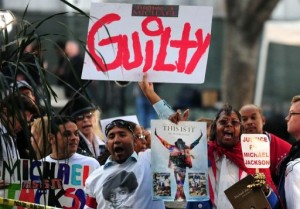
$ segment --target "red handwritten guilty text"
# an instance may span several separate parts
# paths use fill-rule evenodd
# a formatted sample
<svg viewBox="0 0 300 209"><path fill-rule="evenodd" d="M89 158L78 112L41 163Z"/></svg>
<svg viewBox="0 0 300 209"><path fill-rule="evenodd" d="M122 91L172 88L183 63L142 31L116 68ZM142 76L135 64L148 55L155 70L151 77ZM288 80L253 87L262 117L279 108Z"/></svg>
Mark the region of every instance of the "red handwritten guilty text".
<svg viewBox="0 0 300 209"><path fill-rule="evenodd" d="M110 37L102 39L97 43L95 43L95 38L98 32L103 29L104 25L116 23L122 19L118 14L110 13L99 19L91 28L88 34L87 45L89 52L97 68L97 70L105 72L121 67L126 70L132 70L136 68L142 68L144 73L151 69L155 71L176 71L179 73L192 74L204 54L210 45L211 34L207 34L204 39L202 29L197 29L194 35L195 40L190 40L191 32L191 24L187 22L184 24L180 40L172 39L172 28L164 26L161 18L159 17L151 16L145 17L141 23L141 32L133 31L131 35L132 43L133 55L130 55L128 35L124 34L110 35ZM111 44L115 44L117 49L113 60L109 63L105 62L101 54L96 50L96 46L103 47ZM166 63L166 59L168 55L168 47L178 49L178 54L177 59L172 63ZM155 36L160 39L160 45L157 54L154 54L154 41L152 40ZM146 35L150 39L146 41L144 50L141 48L140 35ZM156 25L156 28L151 28L150 25ZM188 59L188 54L191 54L189 61ZM191 50L193 49L192 53L188 51Z"/></svg>

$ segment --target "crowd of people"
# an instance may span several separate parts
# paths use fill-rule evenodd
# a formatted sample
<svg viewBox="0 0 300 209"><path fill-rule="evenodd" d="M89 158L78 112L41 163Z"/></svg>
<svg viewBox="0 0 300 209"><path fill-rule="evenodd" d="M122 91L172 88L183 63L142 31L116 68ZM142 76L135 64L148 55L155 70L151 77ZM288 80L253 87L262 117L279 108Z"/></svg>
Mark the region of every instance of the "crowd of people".
<svg viewBox="0 0 300 209"><path fill-rule="evenodd" d="M270 169L259 169L264 178L263 184L255 183L254 185L262 188L272 208L282 208L295 209L299 206L297 197L299 189L297 173L297 160L299 153L298 143L297 142L292 146L284 140L271 133L268 133L263 130L265 119L261 108L253 104L249 104L241 107L239 111L233 108L229 105L225 104L218 112L210 125L206 126L209 130L208 143L209 173L208 173L210 185L209 188L210 200L201 202L188 202L187 209L200 208L233 208L226 196L223 194L225 190L249 174L256 176L258 174L252 169L247 168L243 161L240 139L242 133L249 133L266 134L270 142L270 158L271 164ZM138 84L161 119L168 119L173 122L186 121L189 116L189 109L184 111L178 110L174 111L155 91L152 83L148 83L145 75L143 81ZM295 96L292 101L288 116L284 119L287 121L288 132L295 138L299 137L299 127L296 126L300 121L297 117L299 113L300 101L299 96Z"/></svg>
<svg viewBox="0 0 300 209"><path fill-rule="evenodd" d="M125 169L120 173L116 172L121 168L112 166L113 171L106 171L105 181L110 180L115 183L116 188L110 183L104 184L103 197L107 202L102 206L108 209L107 203L110 208L118 208L129 204L126 197L122 203L118 194L125 193L125 180L129 185L127 198L132 194L136 195L130 198L131 203L130 206L138 204L140 208L150 207L151 208L164 208L164 201L153 201L150 194L145 202L144 198L137 204L134 197L144 191L150 191L151 179L150 153L151 137L149 131L137 123L129 121L116 120L107 125L104 137L100 124L101 113L101 109L82 94L77 92L59 112L49 115L44 113L37 103L34 94L34 90L26 81L22 80L10 85L12 91L1 101L1 110L3 114L1 118L1 162L11 162L9 165L11 169L14 167L15 160L22 159L37 160L44 162L63 164L79 164L89 167L88 172L81 175L92 178L92 173L96 170L95 175L103 172L97 170L107 166L112 162L119 164L124 163ZM10 184L18 181L18 177L0 180L0 190L2 198L7 196L6 191ZM112 137L112 132L119 126L124 129L128 126L130 131L127 137L127 144L123 143L124 133L117 133L117 137ZM129 173L127 162L128 154L138 161L132 161L131 166L132 170ZM49 199L47 203L56 207L62 207L61 203L53 199ZM89 179L82 186L83 190L86 185L86 194L89 194ZM74 208L84 208L75 201L72 204ZM51 174L45 174L42 169L40 175L44 177ZM88 207L90 198L87 198L84 202ZM132 181L136 182L134 188L130 188ZM122 187L120 192L117 187ZM108 180L115 174L113 179ZM110 197L115 194L114 198ZM2 171L2 163L0 166ZM148 179L147 183L144 179Z"/></svg>
<svg viewBox="0 0 300 209"><path fill-rule="evenodd" d="M2 115L0 121L1 138L0 165L2 171L3 161L11 162L12 167L14 159L26 159L44 161L51 163L75 163L90 166L83 188L86 195L84 202L84 209L103 208L126 208L165 209L164 201L158 199L152 199L151 142L151 135L148 129L139 124L121 119L111 121L105 128L104 134L100 125L101 115L101 109L95 104L82 92L78 92L74 95L70 96L70 100L60 112L53 114L46 114L36 100L33 87L26 80L20 80L11 84L9 88L11 93L1 100L0 107ZM261 178L248 186L262 189L272 209L297 209L299 202L300 187L298 183L300 179L298 174L300 154L299 142L300 134L300 96L295 96L292 100L288 115L285 119L287 123L287 130L297 141L292 145L285 140L271 133L264 131L264 125L266 121L261 108L253 104L244 105L238 110L227 104L220 108L214 118L200 118L196 121L203 121L207 123L208 161L209 200L198 202L187 202L187 209L205 208L228 209L233 208L224 191L248 175L258 176ZM253 134L264 134L268 137L270 144L270 168L260 169L258 174L255 169L246 168L243 159L240 139L242 133ZM146 74L138 86L160 119L167 119L176 124L189 118L190 110L174 110L156 93L152 83L148 82ZM181 139L174 145L169 144L155 131L152 140L159 140L170 152L170 164L176 165L174 172L182 174L176 190L183 190L186 169L190 164L180 165L171 156L178 156L183 145L191 149L198 144L201 137L188 147ZM0 194L5 197L5 190L10 183L3 178L0 182ZM185 199L185 195L182 191L175 199ZM54 201L52 206L60 206ZM176 154L174 150L180 150ZM76 47L72 45L68 47Z"/></svg>

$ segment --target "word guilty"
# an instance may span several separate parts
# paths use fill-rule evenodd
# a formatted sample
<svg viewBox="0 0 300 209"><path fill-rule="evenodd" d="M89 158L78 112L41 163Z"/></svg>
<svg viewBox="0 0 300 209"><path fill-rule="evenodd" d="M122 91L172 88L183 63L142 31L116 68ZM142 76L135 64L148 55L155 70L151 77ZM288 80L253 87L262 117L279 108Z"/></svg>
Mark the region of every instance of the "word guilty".
<svg viewBox="0 0 300 209"><path fill-rule="evenodd" d="M111 24L122 25L121 16L115 13L110 13L105 15L97 21L94 24L89 30L87 40L87 47L91 57L98 71L106 72L121 68L127 70L142 69L144 73L152 69L155 71L163 71L183 73L186 74L192 74L203 56L207 50L210 44L211 35L209 33L204 37L202 28L198 28L193 34L191 33L192 29L191 24L188 22L183 23L181 35L179 39L172 38L173 28L164 25L162 19L156 16L146 16L141 22L141 28L133 31L130 38L127 34L110 34L108 27ZM101 47L107 47L111 45L116 49L114 55L115 56L112 61L105 60L101 53ZM109 37L97 40L99 31L108 29ZM177 54L173 61L167 61L168 53L173 49ZM156 39L160 44L157 49L153 48L156 46L154 39ZM142 49L141 37L146 40ZM129 46L129 39L131 39L132 46ZM130 47L134 53L130 55ZM175 30L180 30L178 25ZM104 50L102 52L105 56Z"/></svg>

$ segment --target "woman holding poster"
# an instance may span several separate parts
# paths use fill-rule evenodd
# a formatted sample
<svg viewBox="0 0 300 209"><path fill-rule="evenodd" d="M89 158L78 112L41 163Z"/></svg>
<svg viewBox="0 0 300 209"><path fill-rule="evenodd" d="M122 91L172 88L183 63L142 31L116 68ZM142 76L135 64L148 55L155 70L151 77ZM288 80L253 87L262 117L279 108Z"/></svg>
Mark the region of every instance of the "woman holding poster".
<svg viewBox="0 0 300 209"><path fill-rule="evenodd" d="M214 121L211 127L211 132L210 141L208 147L209 168L208 168L210 200L203 202L188 202L187 207L189 209L199 208L212 209L232 209L233 207L224 193L224 191L245 177L249 174L253 175L255 174L255 170L246 167L243 160L240 138L242 132L241 119L240 113L229 105L224 105L218 112ZM160 118L168 119L176 123L181 120L187 120L188 115L186 110L182 116L180 111L174 112L167 103L158 96L154 90L152 83L146 82L146 76L145 75L142 82L138 83L146 96L154 107ZM275 193L276 189L272 180L269 169L262 169L259 171L265 174L265 184L251 184L257 187L261 187L265 189L265 194L272 208L282 208ZM270 185L272 189L268 189L268 185Z"/></svg>

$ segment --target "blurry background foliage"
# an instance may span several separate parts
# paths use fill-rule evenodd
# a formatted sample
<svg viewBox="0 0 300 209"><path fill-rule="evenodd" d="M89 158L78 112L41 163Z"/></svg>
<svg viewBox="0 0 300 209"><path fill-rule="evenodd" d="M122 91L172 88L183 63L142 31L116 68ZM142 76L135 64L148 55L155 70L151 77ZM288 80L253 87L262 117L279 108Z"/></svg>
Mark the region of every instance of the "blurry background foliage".
<svg viewBox="0 0 300 209"><path fill-rule="evenodd" d="M80 43L83 52L85 48L85 42L79 37L75 35L68 25L60 20L64 16L68 16L70 12L60 12L51 14L32 20L27 19L27 10L30 5L29 3L21 14L15 14L10 11L4 10L0 10L0 59L1 63L0 72L0 83L1 101L10 94L16 93L17 80L26 80L32 86L33 92L36 98L36 103L40 108L41 114L35 117L48 116L48 120L51 120L52 116L57 115L62 107L56 109L54 103L58 102L57 94L52 88L53 81L62 82L72 90L75 96L76 90L72 88L67 80L60 79L55 73L48 69L50 63L47 63L45 58L49 56L53 56L53 52L49 51L50 46L55 47L56 50L63 52L63 49L57 44L57 40L64 39L73 39ZM11 103L12 111L11 115L17 115L23 127L24 135L23 141L30 146L30 132L27 121L23 117L19 117L20 113L17 107L18 100ZM83 18L88 22L89 16L81 10L64 0L60 0L61 3L72 8L72 17ZM78 83L77 87L83 89L80 92L88 98L85 87L80 78L72 68L71 70L75 78L71 84ZM62 53L65 60L70 61L66 54ZM58 30L49 30L49 25L50 25ZM47 135L44 134L43 140L47 140Z"/></svg>
<svg viewBox="0 0 300 209"><path fill-rule="evenodd" d="M70 15L70 12L62 12L51 14L38 18L28 17L27 9L30 5L30 1L22 14L15 14L8 10L1 10L0 22L2 22L1 28L0 41L1 48L0 55L1 64L0 75L0 86L3 97L15 90L10 87L11 83L15 86L17 80L26 80L33 88L35 96L38 98L38 102L43 108L47 115L55 113L59 110L53 109L51 102L55 104L58 100L55 91L51 88L51 84L58 81L63 83L73 90L75 95L76 90L69 85L69 81L63 80L52 71L47 68L56 60L47 59L50 57L57 58L54 56L54 49L60 51L66 60L69 60L63 49L57 42L57 40L64 40L73 39L80 43L82 50L85 50L85 41L81 37L76 35L66 23L61 20ZM73 9L72 18L86 19L86 24L90 17L84 12L67 1L61 0L59 1ZM78 83L78 85L83 87L80 77L73 71L75 78L71 83ZM5 15L8 12L12 18ZM82 93L86 95L84 87ZM56 27L56 31L51 29Z"/></svg>

